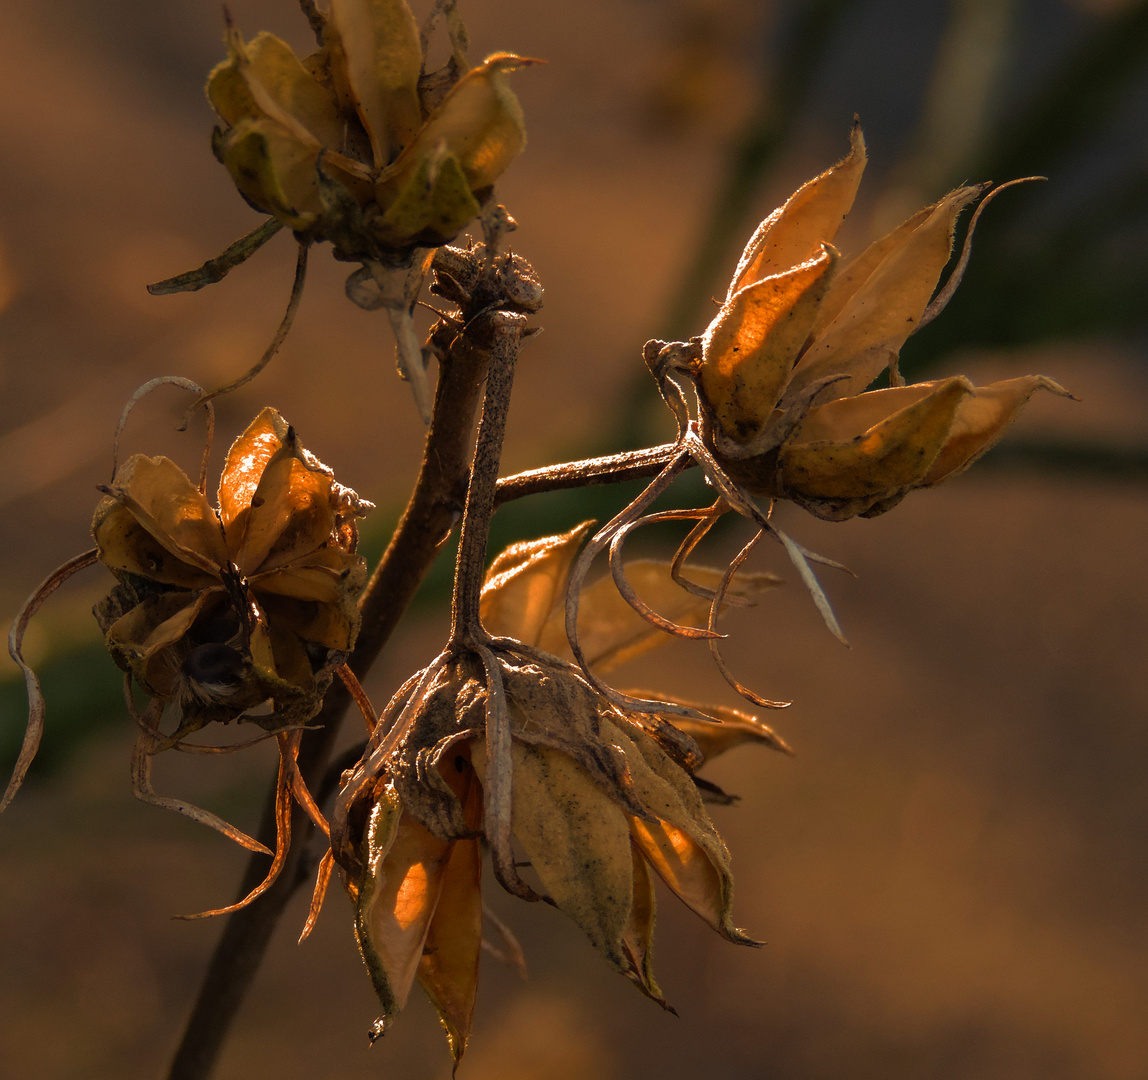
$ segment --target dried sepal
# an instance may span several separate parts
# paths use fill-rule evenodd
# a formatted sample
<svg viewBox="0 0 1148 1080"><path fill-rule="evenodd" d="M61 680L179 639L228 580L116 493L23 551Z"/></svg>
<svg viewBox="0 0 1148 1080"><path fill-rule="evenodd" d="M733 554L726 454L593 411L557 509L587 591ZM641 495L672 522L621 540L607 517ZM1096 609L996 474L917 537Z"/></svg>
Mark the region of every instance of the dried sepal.
<svg viewBox="0 0 1148 1080"><path fill-rule="evenodd" d="M776 532L752 502L755 497L789 498L821 517L836 520L885 512L916 487L928 486L963 469L998 438L1016 410L1038 387L1063 392L1053 381L1034 375L1007 390L977 389L961 378L906 388L898 370L899 352L908 337L943 309L962 278L979 214L998 192L1023 181L961 186L917 213L855 257L838 264L829 245L853 200L865 161L863 140L855 123L849 157L804 186L763 222L748 244L731 281L725 304L702 336L687 343L649 342L646 356L663 390L684 380L694 383L700 404L696 431L678 404L679 447L698 464L728 505L769 532ZM938 287L952 256L958 217L979 198L957 262L943 286ZM887 369L890 390L865 391Z"/></svg>
<svg viewBox="0 0 1148 1080"><path fill-rule="evenodd" d="M866 148L859 121L855 120L850 134L851 152L841 161L797 190L785 204L766 218L754 233L743 252L731 281L729 296L753 282L784 272L814 256L824 244L832 243L842 222L852 207L867 160Z"/></svg>
<svg viewBox="0 0 1148 1080"><path fill-rule="evenodd" d="M332 73L339 96L351 102L370 139L375 171L384 168L412 139L423 122L417 89L424 60L417 22L404 0L332 0L325 31L332 59Z"/></svg>
<svg viewBox="0 0 1148 1080"><path fill-rule="evenodd" d="M836 254L826 247L817 257L785 271L753 282L732 295L702 338L703 357L700 375L702 387L725 434L742 443L758 435L791 375L795 359L807 341L836 261Z"/></svg>
<svg viewBox="0 0 1148 1080"><path fill-rule="evenodd" d="M953 236L958 215L986 189L984 185L958 188L943 198L917 226L900 234L898 241L800 357L786 393L792 395L822 378L842 374L850 376L823 392L819 400L860 394L888 364L887 353L895 356L917 326L952 255Z"/></svg>

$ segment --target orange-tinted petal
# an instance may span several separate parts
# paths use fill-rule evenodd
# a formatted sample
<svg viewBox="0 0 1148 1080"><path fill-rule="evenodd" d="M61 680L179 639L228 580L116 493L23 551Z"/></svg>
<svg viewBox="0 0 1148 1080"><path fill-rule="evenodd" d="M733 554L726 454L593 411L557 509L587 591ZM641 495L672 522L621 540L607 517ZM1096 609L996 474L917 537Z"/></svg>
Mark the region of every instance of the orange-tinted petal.
<svg viewBox="0 0 1148 1080"><path fill-rule="evenodd" d="M416 974L440 892L451 844L434 836L415 819L401 812L393 792L379 799L372 811L367 840L366 874L360 886L356 908L355 934L382 1007L384 1023L403 1007Z"/></svg>
<svg viewBox="0 0 1148 1080"><path fill-rule="evenodd" d="M783 272L817 254L823 244L832 242L844 218L851 209L867 159L864 141L859 124L855 122L850 136L851 150L845 158L821 175L807 182L761 224L745 248L729 289L729 297L754 281Z"/></svg>
<svg viewBox="0 0 1148 1080"><path fill-rule="evenodd" d="M1038 389L1046 389L1057 395L1071 397L1070 393L1053 380L1043 376L1024 376L976 388L975 393L962 401L951 426L945 443L922 483L929 486L961 472L997 442L1020 410Z"/></svg>
<svg viewBox="0 0 1148 1080"><path fill-rule="evenodd" d="M981 192L981 187L962 187L948 194L916 228L903 232L896 230L899 240L802 356L797 365L786 396L790 399L823 378L843 373L850 376L827 387L817 399L822 402L861 393L878 376L917 327L951 255L954 229L958 215Z"/></svg>
<svg viewBox="0 0 1148 1080"><path fill-rule="evenodd" d="M703 358L700 374L702 392L726 435L740 442L748 442L757 435L779 401L798 354L809 335L837 256L826 248L816 258L750 284L729 297L702 338Z"/></svg>
<svg viewBox="0 0 1148 1080"><path fill-rule="evenodd" d="M630 724L612 726L603 721L603 733L625 750L636 801L646 807L651 820L630 819L631 836L649 863L675 894L719 933L736 943L753 944L752 940L733 924L731 914L733 885L727 849L711 823L691 778L662 751L651 737Z"/></svg>
<svg viewBox="0 0 1148 1080"><path fill-rule="evenodd" d="M491 634L513 637L530 645L538 645L545 624L552 611L564 601L570 567L594 523L585 522L566 533L513 544L498 555L488 570L481 594L480 611L483 624Z"/></svg>
<svg viewBox="0 0 1148 1080"><path fill-rule="evenodd" d="M241 530L242 538L236 550L235 561L245 575L282 567L313 553L325 544L333 531L335 520L331 497L331 477L310 467L292 454L293 447L285 446L264 471L245 520L237 518L228 541Z"/></svg>
<svg viewBox="0 0 1148 1080"><path fill-rule="evenodd" d="M247 428L232 444L228 452L221 476L218 493L220 515L225 528L229 528L241 512L249 507L265 468L272 458L281 448L288 435L289 426L275 409L268 407L263 409Z"/></svg>
<svg viewBox="0 0 1148 1080"><path fill-rule="evenodd" d="M479 839L455 840L450 852L437 905L428 932L418 970L419 981L435 1006L446 1031L455 1063L461 1059L470 1031L477 986L479 956L481 951L483 914L480 888L482 855ZM481 788L470 769L465 774L468 781L460 795L464 803L467 820L477 827L481 820Z"/></svg>

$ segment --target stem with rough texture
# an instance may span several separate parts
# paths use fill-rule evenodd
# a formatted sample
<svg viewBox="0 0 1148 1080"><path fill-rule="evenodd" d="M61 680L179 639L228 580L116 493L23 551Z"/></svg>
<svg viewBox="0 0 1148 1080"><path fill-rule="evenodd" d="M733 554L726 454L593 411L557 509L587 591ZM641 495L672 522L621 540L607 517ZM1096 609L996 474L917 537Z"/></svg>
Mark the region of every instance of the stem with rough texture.
<svg viewBox="0 0 1148 1080"><path fill-rule="evenodd" d="M468 472L470 435L489 356L460 337L441 365L430 429L416 486L387 549L361 598L362 628L349 663L358 676L364 674L378 656L435 559L442 540L448 536L461 503ZM230 916L211 959L191 1015L169 1072L169 1080L206 1080L212 1074L231 1025L262 960L285 905L309 870L303 855L310 830L306 816L296 807L293 813L293 844L277 883L253 903ZM333 683L314 722L318 729L304 732L298 765L309 787L320 782L350 698L343 684ZM241 898L266 875L265 856L251 858L237 893ZM275 836L273 799L267 805L258 835L266 842Z"/></svg>
<svg viewBox="0 0 1148 1080"><path fill-rule="evenodd" d="M675 455L679 446L675 443L667 443L659 446L543 467L518 473L498 480L495 496L495 507L525 496L546 492L617 483L656 476Z"/></svg>
<svg viewBox="0 0 1148 1080"><path fill-rule="evenodd" d="M526 322L524 315L503 311L493 313L493 347L474 453L456 563L450 639L451 644L462 643L472 630L480 626L479 601L484 575L490 523L494 508L501 454L519 344Z"/></svg>

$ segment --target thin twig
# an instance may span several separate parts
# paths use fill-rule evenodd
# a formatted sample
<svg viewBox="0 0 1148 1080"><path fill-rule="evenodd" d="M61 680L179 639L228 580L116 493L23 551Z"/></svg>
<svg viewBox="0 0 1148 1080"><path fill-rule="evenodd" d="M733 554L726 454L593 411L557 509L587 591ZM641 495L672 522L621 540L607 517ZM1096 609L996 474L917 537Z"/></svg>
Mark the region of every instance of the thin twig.
<svg viewBox="0 0 1148 1080"><path fill-rule="evenodd" d="M450 643L461 644L472 629L480 625L479 600L485 573L486 552L491 518L493 514L503 439L521 336L526 324L526 316L504 311L495 313L494 342L467 495L456 563Z"/></svg>
<svg viewBox="0 0 1148 1080"><path fill-rule="evenodd" d="M495 496L495 506L526 496L544 492L624 482L630 480L651 478L657 475L675 455L677 444L669 443L651 448L586 459L525 471L499 480Z"/></svg>

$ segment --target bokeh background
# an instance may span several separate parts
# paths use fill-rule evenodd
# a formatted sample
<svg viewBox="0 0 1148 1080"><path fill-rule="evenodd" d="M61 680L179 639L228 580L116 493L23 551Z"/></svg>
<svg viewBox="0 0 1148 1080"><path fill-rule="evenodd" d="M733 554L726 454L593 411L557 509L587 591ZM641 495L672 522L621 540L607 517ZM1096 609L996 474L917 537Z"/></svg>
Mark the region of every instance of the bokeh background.
<svg viewBox="0 0 1148 1080"><path fill-rule="evenodd" d="M1082 400L1037 399L1007 441L971 473L878 519L831 526L783 509L784 525L803 542L859 572L824 579L853 648L832 640L797 582L730 620L729 662L749 684L797 704L771 720L798 751L795 760L746 749L714 764L710 776L743 799L713 813L734 854L738 921L769 944L760 951L729 946L664 893L655 958L678 1020L639 997L555 911L490 897L527 949L529 981L487 959L464 1076L479 1080L651 1077L1132 1080L1148 1075L1148 632L1143 610L1148 583L1148 4L1091 0L587 0L574 4L465 4L475 57L504 48L550 60L518 77L531 143L499 188L521 226L513 245L534 262L547 288L541 334L521 362L505 457L506 471L669 437L638 355L645 339L700 332L752 226L801 182L844 154L853 113L864 122L872 164L840 245L848 252L960 181L1044 174L1051 180L1009 192L986 215L959 299L905 351L909 376L1052 374ZM6 0L0 9L0 612L7 618L54 565L89 546L88 517L110 468L110 436L122 402L149 376L175 372L214 386L250 365L277 325L294 270L291 240L281 236L223 283L196 294L152 299L143 285L199 264L257 223L210 154L203 76L221 55L219 6L202 0ZM28 651L45 674L49 735L28 784L0 822L0 1073L10 1080L163 1076L220 925L169 919L230 900L245 857L216 835L131 799L126 769L132 732L87 609L108 584L96 569L49 602L28 636ZM380 552L417 467L422 433L382 321L343 299L344 267L317 251L297 324L281 354L254 385L220 402L216 458L262 404L275 404L342 479L379 504L365 547ZM448 1058L430 1007L417 995L385 1042L367 1050L374 996L354 949L345 900L333 890L314 936L296 947L307 898L290 908L233 1031L218 1077L448 1077ZM156 781L253 829L273 764L271 750L216 760L168 756ZM378 703L443 640L445 573L431 580L369 684ZM631 682L735 704L701 650L676 642L628 671ZM160 392L134 413L124 446L194 462L200 435L173 433L183 400ZM501 513L500 538L551 532L618 507L609 500L544 498ZM245 33L269 28L306 50L308 28L289 0L235 0L231 11ZM0 766L13 762L23 730L24 691L10 663L0 684ZM786 572L780 551L763 551L758 566ZM733 532L715 539L714 560L738 540Z"/></svg>

